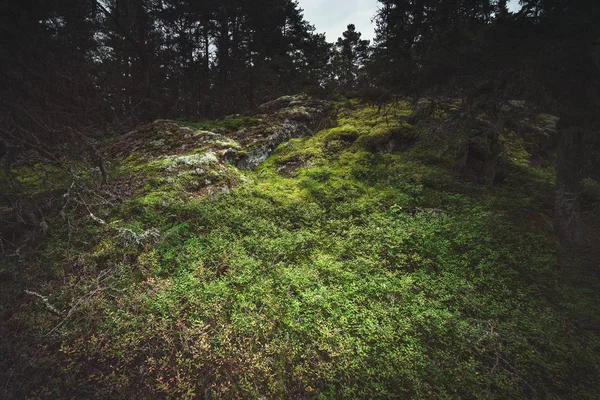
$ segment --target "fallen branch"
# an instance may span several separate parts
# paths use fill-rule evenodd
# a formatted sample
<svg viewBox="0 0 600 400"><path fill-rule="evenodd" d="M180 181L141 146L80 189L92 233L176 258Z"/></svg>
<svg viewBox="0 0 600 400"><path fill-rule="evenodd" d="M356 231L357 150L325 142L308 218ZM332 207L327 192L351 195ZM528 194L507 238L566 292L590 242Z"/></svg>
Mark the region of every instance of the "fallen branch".
<svg viewBox="0 0 600 400"><path fill-rule="evenodd" d="M105 289L105 287L101 286L102 281L106 280L119 270L117 268L113 268L101 272L96 279L96 287L95 289L79 298L75 303L69 310L63 320L62 320L53 328L46 334L46 336L50 335L60 328L74 313L83 302L85 300L89 299L97 293Z"/></svg>
<svg viewBox="0 0 600 400"><path fill-rule="evenodd" d="M102 289L99 287L95 289L95 290L80 298L75 304L68 312L64 319L59 323L50 331L45 335L49 335L56 331L59 328L71 317L78 307L83 301L84 300L89 298Z"/></svg>
<svg viewBox="0 0 600 400"><path fill-rule="evenodd" d="M94 220L96 222L102 225L107 225L107 223L103 220L101 218L97 217L92 213L90 211L90 218Z"/></svg>
<svg viewBox="0 0 600 400"><path fill-rule="evenodd" d="M47 297L43 296L42 295L38 293L33 291L25 290L24 292L29 295L35 296L41 299L42 301L49 310L57 314L58 315L62 315L62 312L60 311L49 302Z"/></svg>

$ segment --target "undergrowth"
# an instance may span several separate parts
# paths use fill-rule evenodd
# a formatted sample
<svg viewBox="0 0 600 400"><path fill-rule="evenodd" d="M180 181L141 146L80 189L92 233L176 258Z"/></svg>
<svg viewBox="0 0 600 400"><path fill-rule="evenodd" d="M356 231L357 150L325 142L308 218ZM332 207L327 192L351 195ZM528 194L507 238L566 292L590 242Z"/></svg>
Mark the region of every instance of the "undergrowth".
<svg viewBox="0 0 600 400"><path fill-rule="evenodd" d="M110 229L90 221L85 235L66 243L59 229L52 234L40 259L40 268L65 268L51 280L51 304L74 313L53 316L31 298L12 309L6 326L40 340L33 340L25 354L36 354L27 368L19 370L15 363L4 393L34 397L243 398L594 398L600 397L599 283L593 267L598 259L588 251L562 248L555 242L549 222L552 202L552 170L529 167L519 147L510 152L514 164L511 176L503 185L487 186L457 180L450 160L439 156L436 163L423 163L434 154L426 141L418 140L420 128L405 121L411 113L405 103L383 113L375 108L352 103L338 106L338 126L284 144L233 192L210 198L182 196L180 192L148 186L118 207L103 211L101 218L138 234L154 227L162 235L159 243L125 248ZM221 124L194 125L194 129L207 129ZM1 270L20 267L3 262Z"/></svg>

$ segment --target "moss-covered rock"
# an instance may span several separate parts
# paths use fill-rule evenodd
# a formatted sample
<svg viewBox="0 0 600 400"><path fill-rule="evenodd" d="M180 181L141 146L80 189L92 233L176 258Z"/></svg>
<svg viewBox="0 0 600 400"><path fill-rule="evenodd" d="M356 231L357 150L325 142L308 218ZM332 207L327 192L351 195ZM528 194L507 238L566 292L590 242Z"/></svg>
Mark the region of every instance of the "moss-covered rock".
<svg viewBox="0 0 600 400"><path fill-rule="evenodd" d="M325 101L312 99L304 95L297 96L286 96L273 101L258 108L263 111L271 111L272 113L263 115L256 126L237 131L236 137L246 152L236 160L236 166L241 169L253 169L268 158L271 153L282 143L293 138L298 138L310 135L314 133L313 129L320 121L325 119L332 108L332 104Z"/></svg>

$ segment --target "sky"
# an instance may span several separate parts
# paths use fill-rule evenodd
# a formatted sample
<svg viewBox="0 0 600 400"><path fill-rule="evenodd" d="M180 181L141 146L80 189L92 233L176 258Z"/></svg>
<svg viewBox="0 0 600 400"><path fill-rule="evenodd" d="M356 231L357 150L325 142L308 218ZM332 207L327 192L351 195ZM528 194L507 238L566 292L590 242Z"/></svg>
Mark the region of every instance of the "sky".
<svg viewBox="0 0 600 400"><path fill-rule="evenodd" d="M379 4L377 0L299 0L299 5L304 11L304 15L306 20L316 27L316 33L325 33L329 42L335 42L346 29L347 24L354 23L358 31L362 32L362 38L372 40L375 34L374 32L375 26L371 21L376 12ZM509 0L509 8L513 11L518 10L518 0Z"/></svg>

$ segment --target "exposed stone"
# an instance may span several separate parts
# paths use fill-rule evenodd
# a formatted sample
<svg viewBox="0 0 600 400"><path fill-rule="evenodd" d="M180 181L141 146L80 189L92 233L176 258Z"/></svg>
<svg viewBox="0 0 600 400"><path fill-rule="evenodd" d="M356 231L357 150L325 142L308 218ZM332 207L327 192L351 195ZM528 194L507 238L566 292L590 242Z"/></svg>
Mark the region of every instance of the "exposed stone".
<svg viewBox="0 0 600 400"><path fill-rule="evenodd" d="M148 175L156 179L155 185L165 185L164 190L177 192L181 191L191 198L203 197L209 199L215 199L230 192L233 187L249 181L249 177L244 176L240 169L253 169L268 158L279 145L292 138L312 135L317 126L321 129L332 104L326 101L312 99L305 95L281 97L260 108L262 113L253 117L252 122L233 133L231 128L225 127L203 130L189 128L178 122L163 120L141 126L116 140L111 148L112 154L116 154L127 161L128 168L132 168L136 171L148 171ZM140 174L133 190L143 193L148 186L144 174ZM289 165L289 173L294 173L301 165Z"/></svg>
<svg viewBox="0 0 600 400"><path fill-rule="evenodd" d="M311 111L313 114L316 110L312 109L302 106L299 107L287 108L280 111L279 110L279 114L288 119L297 121L306 122L311 122Z"/></svg>
<svg viewBox="0 0 600 400"><path fill-rule="evenodd" d="M259 107L262 112L269 113L262 116L256 126L244 128L235 134L247 150L245 154L238 158L236 165L239 169L253 169L268 158L271 153L282 143L292 138L296 138L312 134L311 128L326 115L330 108L330 102L313 99L304 94L293 96L284 96L264 104Z"/></svg>
<svg viewBox="0 0 600 400"><path fill-rule="evenodd" d="M221 157L223 161L230 163L234 162L237 157L238 153L237 149L229 148L222 152L222 153Z"/></svg>
<svg viewBox="0 0 600 400"><path fill-rule="evenodd" d="M526 107L526 102L523 100L509 100L508 103L508 105L514 108L521 109L525 109Z"/></svg>
<svg viewBox="0 0 600 400"><path fill-rule="evenodd" d="M285 141L294 138L305 136L311 133L307 126L301 123L293 122L286 119L280 127L271 128L271 133L266 139L261 142L259 142L244 156L240 158L236 165L240 169L253 169L268 158L268 157L275 149L278 146Z"/></svg>
<svg viewBox="0 0 600 400"><path fill-rule="evenodd" d="M223 136L219 134L211 131L201 130L197 130L199 131L194 132L194 137L200 137L204 140L209 140L215 138Z"/></svg>
<svg viewBox="0 0 600 400"><path fill-rule="evenodd" d="M194 154L181 156L169 157L165 160L165 165L164 163L163 169L170 170L177 167L182 165L187 166L191 166L195 167L218 162L216 155L211 151L203 154Z"/></svg>
<svg viewBox="0 0 600 400"><path fill-rule="evenodd" d="M283 96L278 98L274 100L263 104L259 106L259 110L263 112L272 112L286 107L290 107L293 102L295 107L296 106L304 104L309 98L306 94L298 94L300 95L287 96Z"/></svg>

